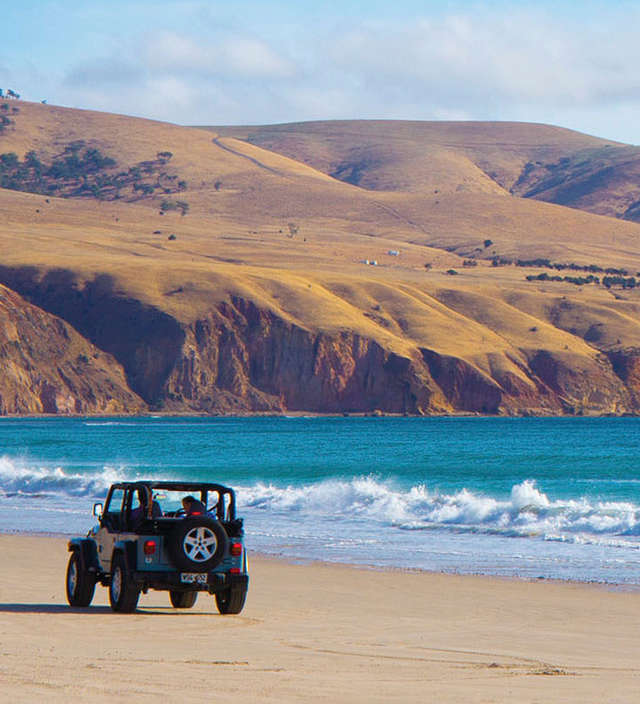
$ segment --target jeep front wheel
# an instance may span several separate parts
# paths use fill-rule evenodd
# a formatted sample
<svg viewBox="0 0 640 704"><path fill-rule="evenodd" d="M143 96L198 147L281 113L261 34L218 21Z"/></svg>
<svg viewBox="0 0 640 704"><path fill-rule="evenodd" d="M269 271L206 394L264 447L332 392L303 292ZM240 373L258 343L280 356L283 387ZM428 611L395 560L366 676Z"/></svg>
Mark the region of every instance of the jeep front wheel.
<svg viewBox="0 0 640 704"><path fill-rule="evenodd" d="M94 576L83 569L78 551L74 550L71 555L69 561L66 576L66 592L68 603L74 607L86 607L90 605L93 598L96 584Z"/></svg>
<svg viewBox="0 0 640 704"><path fill-rule="evenodd" d="M111 607L114 612L119 612L128 613L135 610L139 598L140 590L131 579L126 568L126 564L122 553L116 553L113 558L112 563L111 579L109 585L109 599Z"/></svg>
<svg viewBox="0 0 640 704"><path fill-rule="evenodd" d="M175 591L170 591L170 600L173 607L178 608L189 608L193 607L197 600L198 592L194 591L187 592Z"/></svg>

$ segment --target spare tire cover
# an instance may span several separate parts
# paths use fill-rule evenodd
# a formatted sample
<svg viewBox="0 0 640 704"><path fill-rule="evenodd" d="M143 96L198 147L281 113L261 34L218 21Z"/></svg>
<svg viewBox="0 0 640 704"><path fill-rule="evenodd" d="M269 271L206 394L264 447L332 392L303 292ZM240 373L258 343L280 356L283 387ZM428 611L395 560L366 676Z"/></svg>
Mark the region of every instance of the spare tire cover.
<svg viewBox="0 0 640 704"><path fill-rule="evenodd" d="M168 552L175 566L186 571L208 571L220 563L224 556L228 540L224 529L219 522L204 516L186 518L178 522L168 538Z"/></svg>

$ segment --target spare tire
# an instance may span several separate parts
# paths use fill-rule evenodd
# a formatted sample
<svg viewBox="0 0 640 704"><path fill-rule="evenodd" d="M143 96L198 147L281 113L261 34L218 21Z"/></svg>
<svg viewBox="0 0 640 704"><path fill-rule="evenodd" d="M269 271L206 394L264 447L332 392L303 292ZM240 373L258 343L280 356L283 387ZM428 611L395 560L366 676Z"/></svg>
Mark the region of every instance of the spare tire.
<svg viewBox="0 0 640 704"><path fill-rule="evenodd" d="M168 552L175 566L186 571L208 571L220 563L225 555L228 540L225 530L219 522L205 516L192 516L178 522L168 538Z"/></svg>

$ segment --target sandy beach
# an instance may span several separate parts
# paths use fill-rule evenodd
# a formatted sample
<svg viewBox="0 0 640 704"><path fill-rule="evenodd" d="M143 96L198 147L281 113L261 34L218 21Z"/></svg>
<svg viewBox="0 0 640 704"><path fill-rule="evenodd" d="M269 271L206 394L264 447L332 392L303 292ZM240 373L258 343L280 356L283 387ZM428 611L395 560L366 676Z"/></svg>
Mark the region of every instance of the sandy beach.
<svg viewBox="0 0 640 704"><path fill-rule="evenodd" d="M141 597L139 610L130 616L111 613L106 589L98 587L92 607L72 610L65 601L66 539L0 534L0 701L5 702L234 700L246 702L546 702L637 702L640 685L639 593L608 590L598 586L361 569L325 564L298 564L254 555L251 562L251 582L247 605L240 616L219 616L213 598L201 594L193 610L173 610L165 592L152 592Z"/></svg>

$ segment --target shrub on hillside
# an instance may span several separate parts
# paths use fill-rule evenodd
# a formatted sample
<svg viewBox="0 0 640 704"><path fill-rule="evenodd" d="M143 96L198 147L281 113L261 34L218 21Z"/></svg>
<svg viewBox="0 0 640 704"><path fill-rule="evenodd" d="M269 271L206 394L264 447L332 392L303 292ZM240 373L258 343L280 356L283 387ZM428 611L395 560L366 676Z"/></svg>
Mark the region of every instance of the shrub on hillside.
<svg viewBox="0 0 640 704"><path fill-rule="evenodd" d="M113 200L125 197L131 201L151 196L157 188L168 194L184 191L187 187L186 181L178 179L178 174L170 174L165 171L158 173L165 160L141 162L124 171L116 172L117 160L104 154L97 148L88 146L84 140L76 140L66 145L62 153L56 156L48 163L43 162L34 150L27 152L22 162L14 151L0 154L0 187L61 197L94 197L104 200ZM180 210L184 216L190 207L185 201L175 201L171 208ZM0 115L0 126L14 122L4 115Z"/></svg>

